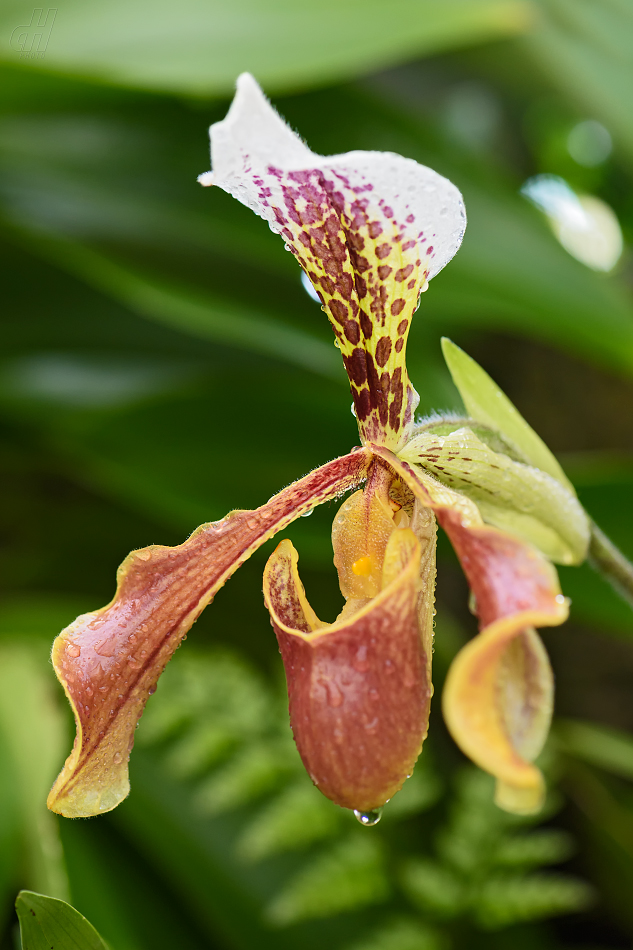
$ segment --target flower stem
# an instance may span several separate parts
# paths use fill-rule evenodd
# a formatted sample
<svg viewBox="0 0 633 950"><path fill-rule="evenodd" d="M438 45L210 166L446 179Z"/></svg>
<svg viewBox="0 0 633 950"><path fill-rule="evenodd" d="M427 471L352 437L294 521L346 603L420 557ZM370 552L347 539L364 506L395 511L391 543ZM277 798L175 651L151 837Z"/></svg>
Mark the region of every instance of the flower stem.
<svg viewBox="0 0 633 950"><path fill-rule="evenodd" d="M590 541L588 559L593 568L605 577L613 587L629 604L633 609L633 565L594 522L591 522L591 537Z"/></svg>

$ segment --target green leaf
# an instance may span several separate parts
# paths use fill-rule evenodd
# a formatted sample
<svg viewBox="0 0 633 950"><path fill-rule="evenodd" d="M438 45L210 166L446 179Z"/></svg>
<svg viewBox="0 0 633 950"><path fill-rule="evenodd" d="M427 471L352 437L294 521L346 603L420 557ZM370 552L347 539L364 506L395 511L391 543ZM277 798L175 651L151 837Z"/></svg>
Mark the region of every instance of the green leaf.
<svg viewBox="0 0 633 950"><path fill-rule="evenodd" d="M269 802L246 827L237 845L238 854L248 861L258 861L273 854L306 848L314 842L335 834L339 827L342 814L339 809L310 784L306 778L289 786Z"/></svg>
<svg viewBox="0 0 633 950"><path fill-rule="evenodd" d="M389 887L378 841L366 833L353 835L317 857L300 871L284 888L269 906L267 916L272 923L282 926L300 921L329 916L345 911L382 902L388 897Z"/></svg>
<svg viewBox="0 0 633 950"><path fill-rule="evenodd" d="M566 860L575 851L573 839L567 832L555 829L545 829L535 831L528 835L518 835L509 837L502 841L495 853L494 858L498 864L511 867L525 867L559 863Z"/></svg>
<svg viewBox="0 0 633 950"><path fill-rule="evenodd" d="M382 67L423 54L523 31L532 22L532 6L518 0L446 0L440 5L427 0L393 0L387 12L381 0L324 0L319 5L297 4L290 0L244 0L228 5L222 0L202 4L185 0L176 7L164 4L157 8L141 0L129 4L119 0L100 7L87 6L79 0L68 0L52 26L46 47L45 69L134 86L194 93L228 93L238 73L248 69L267 87L278 89L323 82ZM0 23L0 56L9 62L20 62L19 41L14 32L31 21L32 8L25 2L15 2L5 7ZM29 65L37 67L40 60L29 60Z"/></svg>
<svg viewBox="0 0 633 950"><path fill-rule="evenodd" d="M23 950L107 950L107 946L89 921L70 905L63 901L22 889L16 901L16 908L20 924Z"/></svg>
<svg viewBox="0 0 633 950"><path fill-rule="evenodd" d="M445 337L441 340L443 353L454 382L462 398L467 411L473 419L498 431L530 464L552 476L573 492L573 488L556 459L541 439L523 418L508 398L481 367L459 347Z"/></svg>
<svg viewBox="0 0 633 950"><path fill-rule="evenodd" d="M430 911L439 916L450 919L459 915L466 905L467 891L458 876L451 870L438 862L427 859L412 859L405 865L402 875L403 886L411 900L424 911Z"/></svg>
<svg viewBox="0 0 633 950"><path fill-rule="evenodd" d="M386 924L372 933L349 946L344 950L440 950L445 946L445 942L437 931L415 919L402 916L393 918Z"/></svg>
<svg viewBox="0 0 633 950"><path fill-rule="evenodd" d="M633 85L633 60L631 56L631 37L633 29L633 10L629 3L618 0L539 0L543 15L539 19L539 26L524 42L533 59L566 96L581 106L592 117L599 118L616 137L616 143L628 151L629 159L633 157L633 119L627 92Z"/></svg>
<svg viewBox="0 0 633 950"><path fill-rule="evenodd" d="M487 929L498 929L518 922L543 919L561 914L584 910L595 901L594 890L585 882L566 876L550 874L534 874L526 876L491 878L482 885L476 904L476 916L480 924Z"/></svg>
<svg viewBox="0 0 633 950"><path fill-rule="evenodd" d="M140 273L84 246L65 241L39 238L30 241L30 245L97 289L107 293L134 312L195 336L286 361L316 374L342 381L344 374L340 356L331 345L299 328L286 325L245 305L185 286L177 286Z"/></svg>
<svg viewBox="0 0 633 950"><path fill-rule="evenodd" d="M11 778L11 783L17 803L17 819L22 838L23 872L28 882L55 895L66 896L69 891L56 818L45 808L46 797L56 773L62 763L67 741L63 715L57 703L46 667L32 648L6 642L0 650L0 732L7 755L4 766Z"/></svg>
<svg viewBox="0 0 633 950"><path fill-rule="evenodd" d="M623 778L633 780L633 736L623 731L595 723L572 720L559 720L556 725L555 736L566 753Z"/></svg>

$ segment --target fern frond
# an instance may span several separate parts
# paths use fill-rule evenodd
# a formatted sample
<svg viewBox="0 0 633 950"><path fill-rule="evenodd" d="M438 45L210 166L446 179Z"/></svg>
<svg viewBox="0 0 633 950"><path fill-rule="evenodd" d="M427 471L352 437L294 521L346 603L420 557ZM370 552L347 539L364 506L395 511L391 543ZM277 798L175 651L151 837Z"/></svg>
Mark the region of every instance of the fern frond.
<svg viewBox="0 0 633 950"><path fill-rule="evenodd" d="M267 916L271 923L281 926L308 919L328 917L341 912L379 903L387 899L390 889L384 866L382 851L376 838L363 832L351 836L328 851L311 860L286 886L268 908Z"/></svg>

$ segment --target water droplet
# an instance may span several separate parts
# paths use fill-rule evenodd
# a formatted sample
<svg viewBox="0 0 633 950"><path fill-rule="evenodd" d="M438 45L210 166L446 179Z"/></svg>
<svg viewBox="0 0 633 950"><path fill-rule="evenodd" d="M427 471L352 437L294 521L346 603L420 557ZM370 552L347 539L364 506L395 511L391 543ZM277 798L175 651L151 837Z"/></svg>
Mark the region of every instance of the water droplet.
<svg viewBox="0 0 633 950"><path fill-rule="evenodd" d="M367 646L364 644L357 649L353 662L354 667L358 672L365 673L369 668L369 663L367 659Z"/></svg>
<svg viewBox="0 0 633 950"><path fill-rule="evenodd" d="M334 346L338 349L340 350L340 343L338 339L335 339L334 342Z"/></svg>
<svg viewBox="0 0 633 950"><path fill-rule="evenodd" d="M301 517L308 517L312 515L314 511L314 509L310 509L305 512L302 513Z"/></svg>
<svg viewBox="0 0 633 950"><path fill-rule="evenodd" d="M150 686L148 690L149 695L153 695L156 691L157 687L155 683L154 685Z"/></svg>
<svg viewBox="0 0 633 950"><path fill-rule="evenodd" d="M357 415L354 403L352 403L351 408L351 412L354 417L358 416Z"/></svg>
<svg viewBox="0 0 633 950"><path fill-rule="evenodd" d="M420 289L420 293L424 293L428 290L429 284L428 279L425 279Z"/></svg>
<svg viewBox="0 0 633 950"><path fill-rule="evenodd" d="M357 820L364 826L369 827L376 825L381 819L383 811L383 806L366 812L354 810L354 814Z"/></svg>
<svg viewBox="0 0 633 950"><path fill-rule="evenodd" d="M70 643L67 647L66 651L69 656L77 658L81 655L81 650L80 646L74 643Z"/></svg>
<svg viewBox="0 0 633 950"><path fill-rule="evenodd" d="M337 707L341 706L344 700L343 694L336 684L331 681L326 681L324 685L326 691L328 704L333 707Z"/></svg>
<svg viewBox="0 0 633 950"><path fill-rule="evenodd" d="M113 757L113 762L116 766L117 765L121 764L122 760L122 756L118 751Z"/></svg>

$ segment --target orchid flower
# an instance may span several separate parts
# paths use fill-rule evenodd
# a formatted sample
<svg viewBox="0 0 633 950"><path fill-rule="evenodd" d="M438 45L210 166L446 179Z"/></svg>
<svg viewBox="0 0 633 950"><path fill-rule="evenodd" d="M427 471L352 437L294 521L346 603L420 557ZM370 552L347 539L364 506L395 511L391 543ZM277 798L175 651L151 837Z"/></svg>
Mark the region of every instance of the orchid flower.
<svg viewBox="0 0 633 950"><path fill-rule="evenodd" d="M563 623L568 611L552 562L580 563L586 555L589 531L586 515L554 457L483 370L447 340L444 353L468 414L415 422L418 397L407 375L405 357L408 330L421 293L460 248L466 220L461 194L447 179L409 159L391 153L355 152L327 158L314 154L276 113L251 76L244 74L226 119L210 127L213 171L200 176L202 184L219 186L263 217L284 240L318 293L335 335L348 374L362 446L306 475L254 511L233 511L221 521L201 526L179 547L152 546L132 552L119 568L117 593L109 606L79 617L54 641L53 664L74 711L77 728L76 743L50 794L49 808L68 817L89 816L113 809L129 792L128 763L137 721L168 660L217 590L260 545L317 505L352 490L332 524L334 559L346 605L332 624L319 619L308 601L297 570L298 553L283 539L265 565L264 596L286 669L291 723L299 753L315 785L334 802L356 811L364 822L401 788L414 766L426 735L430 705L437 521L448 534L470 585L481 630L455 658L444 689L443 711L454 740L473 761L496 777L498 805L521 813L539 810L544 782L534 762L545 741L552 711L552 675L547 655L535 628Z"/></svg>

